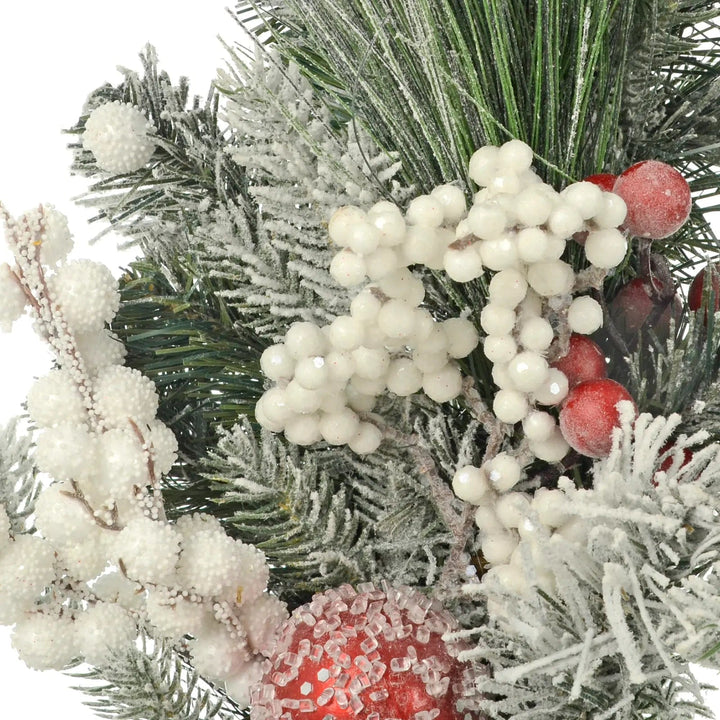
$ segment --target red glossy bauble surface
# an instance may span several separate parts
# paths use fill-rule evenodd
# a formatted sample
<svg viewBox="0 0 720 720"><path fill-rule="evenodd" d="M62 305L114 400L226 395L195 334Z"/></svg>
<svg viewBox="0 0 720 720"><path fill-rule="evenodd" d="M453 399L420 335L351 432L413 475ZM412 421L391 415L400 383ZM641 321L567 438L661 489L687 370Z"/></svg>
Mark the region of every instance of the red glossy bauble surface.
<svg viewBox="0 0 720 720"><path fill-rule="evenodd" d="M563 356L552 363L552 367L559 369L568 379L568 387L572 388L582 382L598 379L605 378L607 373L606 368L605 356L600 347L586 336L574 333L570 337L568 352Z"/></svg>
<svg viewBox="0 0 720 720"><path fill-rule="evenodd" d="M651 316L656 307L652 285L650 279L636 278L624 285L610 303L610 314L613 321L618 328L625 336L630 345ZM666 339L669 334L671 317L678 323L682 313L682 304L680 299L677 295L668 303L666 308L653 324L652 329L660 339ZM662 290L662 283L655 279L658 289Z"/></svg>
<svg viewBox="0 0 720 720"><path fill-rule="evenodd" d="M559 418L560 429L565 439L572 448L583 455L595 458L607 457L612 447L612 431L621 424L617 404L621 401L634 401L625 387L609 378L581 383L569 391L561 410Z"/></svg>
<svg viewBox="0 0 720 720"><path fill-rule="evenodd" d="M706 275L709 271L711 277L714 300L713 312L716 312L720 307L720 266L716 263L707 268L703 268L696 276L690 286L688 293L688 306L691 310L696 311L700 309L702 305L705 292L705 285ZM711 302L709 290L707 293L707 303Z"/></svg>
<svg viewBox="0 0 720 720"><path fill-rule="evenodd" d="M419 592L406 587L380 589L370 583L355 589L347 585L314 596L311 602L297 609L281 628L275 653L265 664L264 676L252 693L251 720L329 719L380 720L394 718L401 720L460 720L466 713L456 710L456 703L471 688L472 680L467 667L455 658L465 646L457 642L445 643L442 634L459 627L453 617Z"/></svg>
<svg viewBox="0 0 720 720"><path fill-rule="evenodd" d="M616 180L613 191L625 201L627 208L627 215L624 225L631 235L644 238L657 239L668 237L678 230L688 219L692 203L690 189L685 179L675 168L662 162L654 160L647 160L635 164L622 173Z"/></svg>

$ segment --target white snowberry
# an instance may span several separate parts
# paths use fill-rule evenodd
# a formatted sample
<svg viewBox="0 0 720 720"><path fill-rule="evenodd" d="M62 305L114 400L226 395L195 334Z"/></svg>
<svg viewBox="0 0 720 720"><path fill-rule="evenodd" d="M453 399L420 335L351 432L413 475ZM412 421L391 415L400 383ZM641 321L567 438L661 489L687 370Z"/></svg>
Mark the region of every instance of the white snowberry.
<svg viewBox="0 0 720 720"><path fill-rule="evenodd" d="M113 173L127 173L137 171L148 162L154 153L155 143L151 136L153 125L138 108L130 104L113 101L95 108L88 117L83 135L83 147L92 152L100 169Z"/></svg>
<svg viewBox="0 0 720 720"><path fill-rule="evenodd" d="M594 230L588 234L584 247L586 256L589 262L597 267L608 269L615 267L621 263L625 256L627 249L627 241L625 235L618 230L613 228Z"/></svg>
<svg viewBox="0 0 720 720"><path fill-rule="evenodd" d="M596 300L588 296L574 298L568 309L567 318L569 328L574 332L586 335L592 334L603 325L603 313L602 308Z"/></svg>
<svg viewBox="0 0 720 720"><path fill-rule="evenodd" d="M68 225L67 217L50 205L43 205L39 208L34 208L23 214L22 219L32 227L42 228L38 238L41 264L52 266L65 259L73 246L73 240Z"/></svg>
<svg viewBox="0 0 720 720"><path fill-rule="evenodd" d="M81 479L89 479L95 471L97 460L97 452L95 440L85 424L61 423L53 427L44 429L38 437L36 448L36 462L39 469L58 480Z"/></svg>
<svg viewBox="0 0 720 720"><path fill-rule="evenodd" d="M137 369L114 365L100 370L94 385L95 408L107 427L126 427L130 419L140 426L145 425L154 419L158 409L159 399L153 382Z"/></svg>
<svg viewBox="0 0 720 720"><path fill-rule="evenodd" d="M68 484L63 482L54 484L44 489L38 498L36 505L36 526L44 538L56 545L67 545L75 543L82 543L87 537L95 525L93 518L79 501L73 497L73 488Z"/></svg>
<svg viewBox="0 0 720 720"><path fill-rule="evenodd" d="M388 390L400 396L405 397L413 394L417 392L421 389L423 381L423 376L420 370L410 358L398 358L391 361L388 370L386 378L386 382Z"/></svg>
<svg viewBox="0 0 720 720"><path fill-rule="evenodd" d="M135 623L128 611L115 603L98 602L79 613L75 621L77 645L85 661L93 665L101 665L108 661L113 654L128 648L138 635Z"/></svg>
<svg viewBox="0 0 720 720"><path fill-rule="evenodd" d="M349 443L357 433L359 429L360 421L356 413L351 409L346 407L336 412L329 413L325 413L320 417L319 428L320 432L324 440L331 445L343 445Z"/></svg>
<svg viewBox="0 0 720 720"><path fill-rule="evenodd" d="M412 200L409 205L406 214L406 221L412 225L421 225L435 227L440 226L444 219L443 206L437 196L427 195L420 195Z"/></svg>
<svg viewBox="0 0 720 720"><path fill-rule="evenodd" d="M285 338L285 349L290 356L296 360L303 357L324 355L327 348L327 341L324 335L318 326L310 322L295 322L290 327Z"/></svg>
<svg viewBox="0 0 720 720"><path fill-rule="evenodd" d="M454 363L449 363L435 373L427 373L423 375L423 391L434 401L440 403L446 402L453 399L459 395L462 389L462 375L459 368Z"/></svg>
<svg viewBox="0 0 720 720"><path fill-rule="evenodd" d="M499 305L510 308L514 308L522 301L526 294L528 287L528 281L520 271L513 269L504 269L494 275L489 285L489 293L490 301ZM534 268L538 266L531 266L530 271Z"/></svg>
<svg viewBox="0 0 720 720"><path fill-rule="evenodd" d="M274 381L293 378L295 364L295 360L288 351L285 345L281 343L272 345L265 349L261 355L260 360L261 369L265 376Z"/></svg>
<svg viewBox="0 0 720 720"><path fill-rule="evenodd" d="M466 205L465 196L463 192L460 188L450 184L444 184L436 187L429 194L439 202L443 212L444 222L451 224L456 224L466 215Z"/></svg>
<svg viewBox="0 0 720 720"><path fill-rule="evenodd" d="M116 558L121 559L129 577L140 582L164 585L173 585L176 579L176 566L178 561L182 536L172 525L142 517L130 520L124 529L114 539L113 548Z"/></svg>
<svg viewBox="0 0 720 720"><path fill-rule="evenodd" d="M28 412L35 423L41 427L52 427L61 423L82 424L88 418L83 397L69 372L59 368L50 371L47 375L40 378L32 385L27 397Z"/></svg>
<svg viewBox="0 0 720 720"><path fill-rule="evenodd" d="M458 359L468 356L477 346L479 342L479 336L473 323L468 320L461 318L451 318L442 322L442 326L448 339L448 353L450 357Z"/></svg>
<svg viewBox="0 0 720 720"><path fill-rule="evenodd" d="M353 228L365 219L365 213L359 208L355 206L343 206L334 212L329 221L328 226L328 233L331 240L336 244L342 247L348 246Z"/></svg>
<svg viewBox="0 0 720 720"><path fill-rule="evenodd" d="M148 619L160 636L174 640L180 640L186 635L199 635L207 623L211 622L210 612L204 603L187 600L181 595L171 596L168 592L158 588L152 588L147 592L146 607Z"/></svg>
<svg viewBox="0 0 720 720"><path fill-rule="evenodd" d="M60 307L63 316L73 332L84 333L98 332L113 319L119 308L120 298L117 282L108 268L104 264L84 259L69 262L60 266L55 274L48 282L52 298Z"/></svg>
<svg viewBox="0 0 720 720"><path fill-rule="evenodd" d="M119 340L118 336L105 329L98 331L86 333L75 333L75 339L79 353L84 360L85 366L89 373L93 374L110 365L119 365L123 364L127 351L123 342Z"/></svg>
<svg viewBox="0 0 720 720"><path fill-rule="evenodd" d="M24 313L27 303L27 299L19 283L18 279L7 264L0 264L0 330L9 331L13 323Z"/></svg>
<svg viewBox="0 0 720 720"><path fill-rule="evenodd" d="M376 451L382 440L382 433L374 424L367 422L361 422L357 433L349 443L350 449L354 452L361 455L370 454Z"/></svg>
<svg viewBox="0 0 720 720"><path fill-rule="evenodd" d="M345 248L334 256L330 264L329 272L334 279L343 287L351 287L360 284L366 276L367 272L367 267L363 257L355 253L350 248Z"/></svg>
<svg viewBox="0 0 720 720"><path fill-rule="evenodd" d="M497 393L493 402L493 411L497 418L503 422L513 424L520 421L527 415L529 408L528 402L525 394L515 390L500 389Z"/></svg>
<svg viewBox="0 0 720 720"><path fill-rule="evenodd" d="M0 624L12 625L37 602L41 593L55 579L55 553L51 543L35 535L19 534L0 554Z"/></svg>
<svg viewBox="0 0 720 720"><path fill-rule="evenodd" d="M70 618L42 612L32 612L24 615L15 626L12 635L12 645L26 665L35 670L61 670L68 666L78 654L75 626Z"/></svg>
<svg viewBox="0 0 720 720"><path fill-rule="evenodd" d="M485 471L483 469L470 465L458 468L453 477L452 486L455 493L459 498L473 505L478 505L483 502L491 491Z"/></svg>
<svg viewBox="0 0 720 720"><path fill-rule="evenodd" d="M503 452L498 454L486 463L483 467L491 486L498 492L503 493L511 489L519 482L521 475L521 467L519 462L513 457Z"/></svg>
<svg viewBox="0 0 720 720"><path fill-rule="evenodd" d="M570 293L575 281L575 275L571 266L560 260L536 263L530 266L527 273L527 281L533 289L541 296L548 297Z"/></svg>

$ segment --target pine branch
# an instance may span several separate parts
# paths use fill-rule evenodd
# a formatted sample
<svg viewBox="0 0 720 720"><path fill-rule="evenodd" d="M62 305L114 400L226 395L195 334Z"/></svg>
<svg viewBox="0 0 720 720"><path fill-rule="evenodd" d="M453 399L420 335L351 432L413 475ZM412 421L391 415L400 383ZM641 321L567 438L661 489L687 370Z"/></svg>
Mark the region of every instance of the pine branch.
<svg viewBox="0 0 720 720"><path fill-rule="evenodd" d="M32 514L41 486L33 460L33 438L29 432L21 432L19 419L15 418L0 430L0 502L8 515L13 533L28 532L28 519Z"/></svg>
<svg viewBox="0 0 720 720"><path fill-rule="evenodd" d="M255 403L262 391L259 357L266 344L236 322L216 291L220 281L209 282L190 261L178 258L167 272L150 261L133 262L121 280L121 308L114 320L112 329L123 341L128 349L127 364L141 371L155 382L160 398L159 417L172 428L179 442L179 461L164 481L165 502L169 515L206 510L209 504L207 483L196 473L195 464L216 441L218 427L230 428L242 415L252 415Z"/></svg>
<svg viewBox="0 0 720 720"><path fill-rule="evenodd" d="M628 717L690 718L696 712L710 716L688 664L701 661L716 667L718 583L716 560L720 551L717 512L718 447L703 447L708 435L677 436L681 417L657 418L642 414L632 426L628 414L617 444L607 459L595 463L593 489L577 489L567 477L558 484L566 497L565 512L586 524L585 537L570 540L543 529L531 513L527 521L538 529L530 541L522 540L518 549L529 591L521 595L508 589L497 575L488 575L481 584L466 587L470 595L485 597L494 610L494 621L477 629L478 645L466 655L490 666L491 673L478 675L478 692L484 694L480 706L492 718L521 717L533 720ZM685 464L685 449L692 449L692 459ZM664 449L674 436L672 450Z"/></svg>
<svg viewBox="0 0 720 720"><path fill-rule="evenodd" d="M188 81L184 77L174 86L166 73L159 70L156 52L150 45L140 57L143 68L143 76L124 68L125 80L117 87L106 85L90 94L78 123L67 132L78 137L78 141L70 145L74 153L73 172L93 178L100 177L78 201L82 204L98 208L98 214L93 220L107 219L114 229L130 237L128 244L142 242L145 252L158 260L158 253L153 241L158 235L175 236L175 252L185 252L187 245L173 228L173 224L191 229L197 224L199 212L229 201L242 203L246 193L246 182L243 171L223 151L226 139L218 121L219 95L212 89L203 106L197 96L190 101ZM108 177L97 166L91 152L83 148L80 140L88 115L94 108L113 99L137 105L155 125L157 149L150 163L136 172ZM163 226L163 233L158 233L158 220Z"/></svg>
<svg viewBox="0 0 720 720"><path fill-rule="evenodd" d="M277 592L291 603L307 597L309 593L345 582L385 579L396 584L430 585L447 552L447 531L439 520L429 490L418 483L409 464L391 451L359 461L351 453L336 449L304 451L284 443L280 437L264 432L258 437L247 420L228 433L224 433L205 464L207 477L212 481L217 504L216 514L223 517L230 533L255 544L266 553Z"/></svg>
<svg viewBox="0 0 720 720"><path fill-rule="evenodd" d="M143 636L139 646L126 654L116 656L105 666L80 673L67 673L70 677L84 680L83 685L74 687L90 698L83 703L100 717L135 720L235 720L244 716L241 710L221 691L200 678L183 655L169 645Z"/></svg>
<svg viewBox="0 0 720 720"><path fill-rule="evenodd" d="M327 239L327 221L334 210L345 203L369 203L383 195L397 199L404 196L393 179L399 167L394 158L375 150L364 136L356 137L352 127L338 121L328 107L317 98L294 64L286 64L274 54L265 54L258 46L255 59L230 51L231 65L218 82L227 98L225 117L233 129L233 142L228 152L247 173L250 195L257 206L257 233L253 236L209 231L203 241L203 262L213 275L231 281L234 288L223 295L262 336L281 335L292 320L314 320L324 324L348 309L348 295L329 275L328 269L333 253Z"/></svg>

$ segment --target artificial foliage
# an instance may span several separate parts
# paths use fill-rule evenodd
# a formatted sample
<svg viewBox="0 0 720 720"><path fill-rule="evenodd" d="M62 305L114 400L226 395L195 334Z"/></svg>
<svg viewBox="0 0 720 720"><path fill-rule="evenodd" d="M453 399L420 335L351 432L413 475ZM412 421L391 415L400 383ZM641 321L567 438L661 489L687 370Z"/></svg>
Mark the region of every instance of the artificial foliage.
<svg viewBox="0 0 720 720"><path fill-rule="evenodd" d="M701 0L285 0L242 0L234 9L239 37L224 39L225 65L205 96L192 96L187 78L170 79L151 45L142 50L139 67L91 92L69 134L73 171L89 181L80 203L93 208L99 240L112 228L139 254L116 281L101 264L64 259L73 242L63 217L47 204L19 216L0 206L13 264L0 265L0 326L29 311L56 364L30 391L26 415L0 432L0 621L13 627L13 644L27 664L72 673L87 704L103 718L293 720L304 716L377 720L548 720L710 717L692 664L720 670L720 408L717 239L709 221L720 193L720 5Z"/></svg>

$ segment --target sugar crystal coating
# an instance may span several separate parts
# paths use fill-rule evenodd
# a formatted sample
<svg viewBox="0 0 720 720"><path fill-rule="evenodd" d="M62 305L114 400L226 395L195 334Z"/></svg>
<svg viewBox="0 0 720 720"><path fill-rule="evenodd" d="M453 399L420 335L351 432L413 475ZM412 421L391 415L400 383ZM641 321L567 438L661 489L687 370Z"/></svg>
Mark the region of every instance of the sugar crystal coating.
<svg viewBox="0 0 720 720"><path fill-rule="evenodd" d="M431 600L407 587L377 587L367 582L356 590L347 585L315 595L311 602L297 609L279 631L279 639L273 654L263 665L263 677L252 693L251 720L278 720L286 712L313 720L327 718L396 718L400 720L430 717L447 720L464 716L455 706L470 689L466 668L456 658L463 646L457 641L443 642L442 634L457 627L455 620Z"/></svg>

